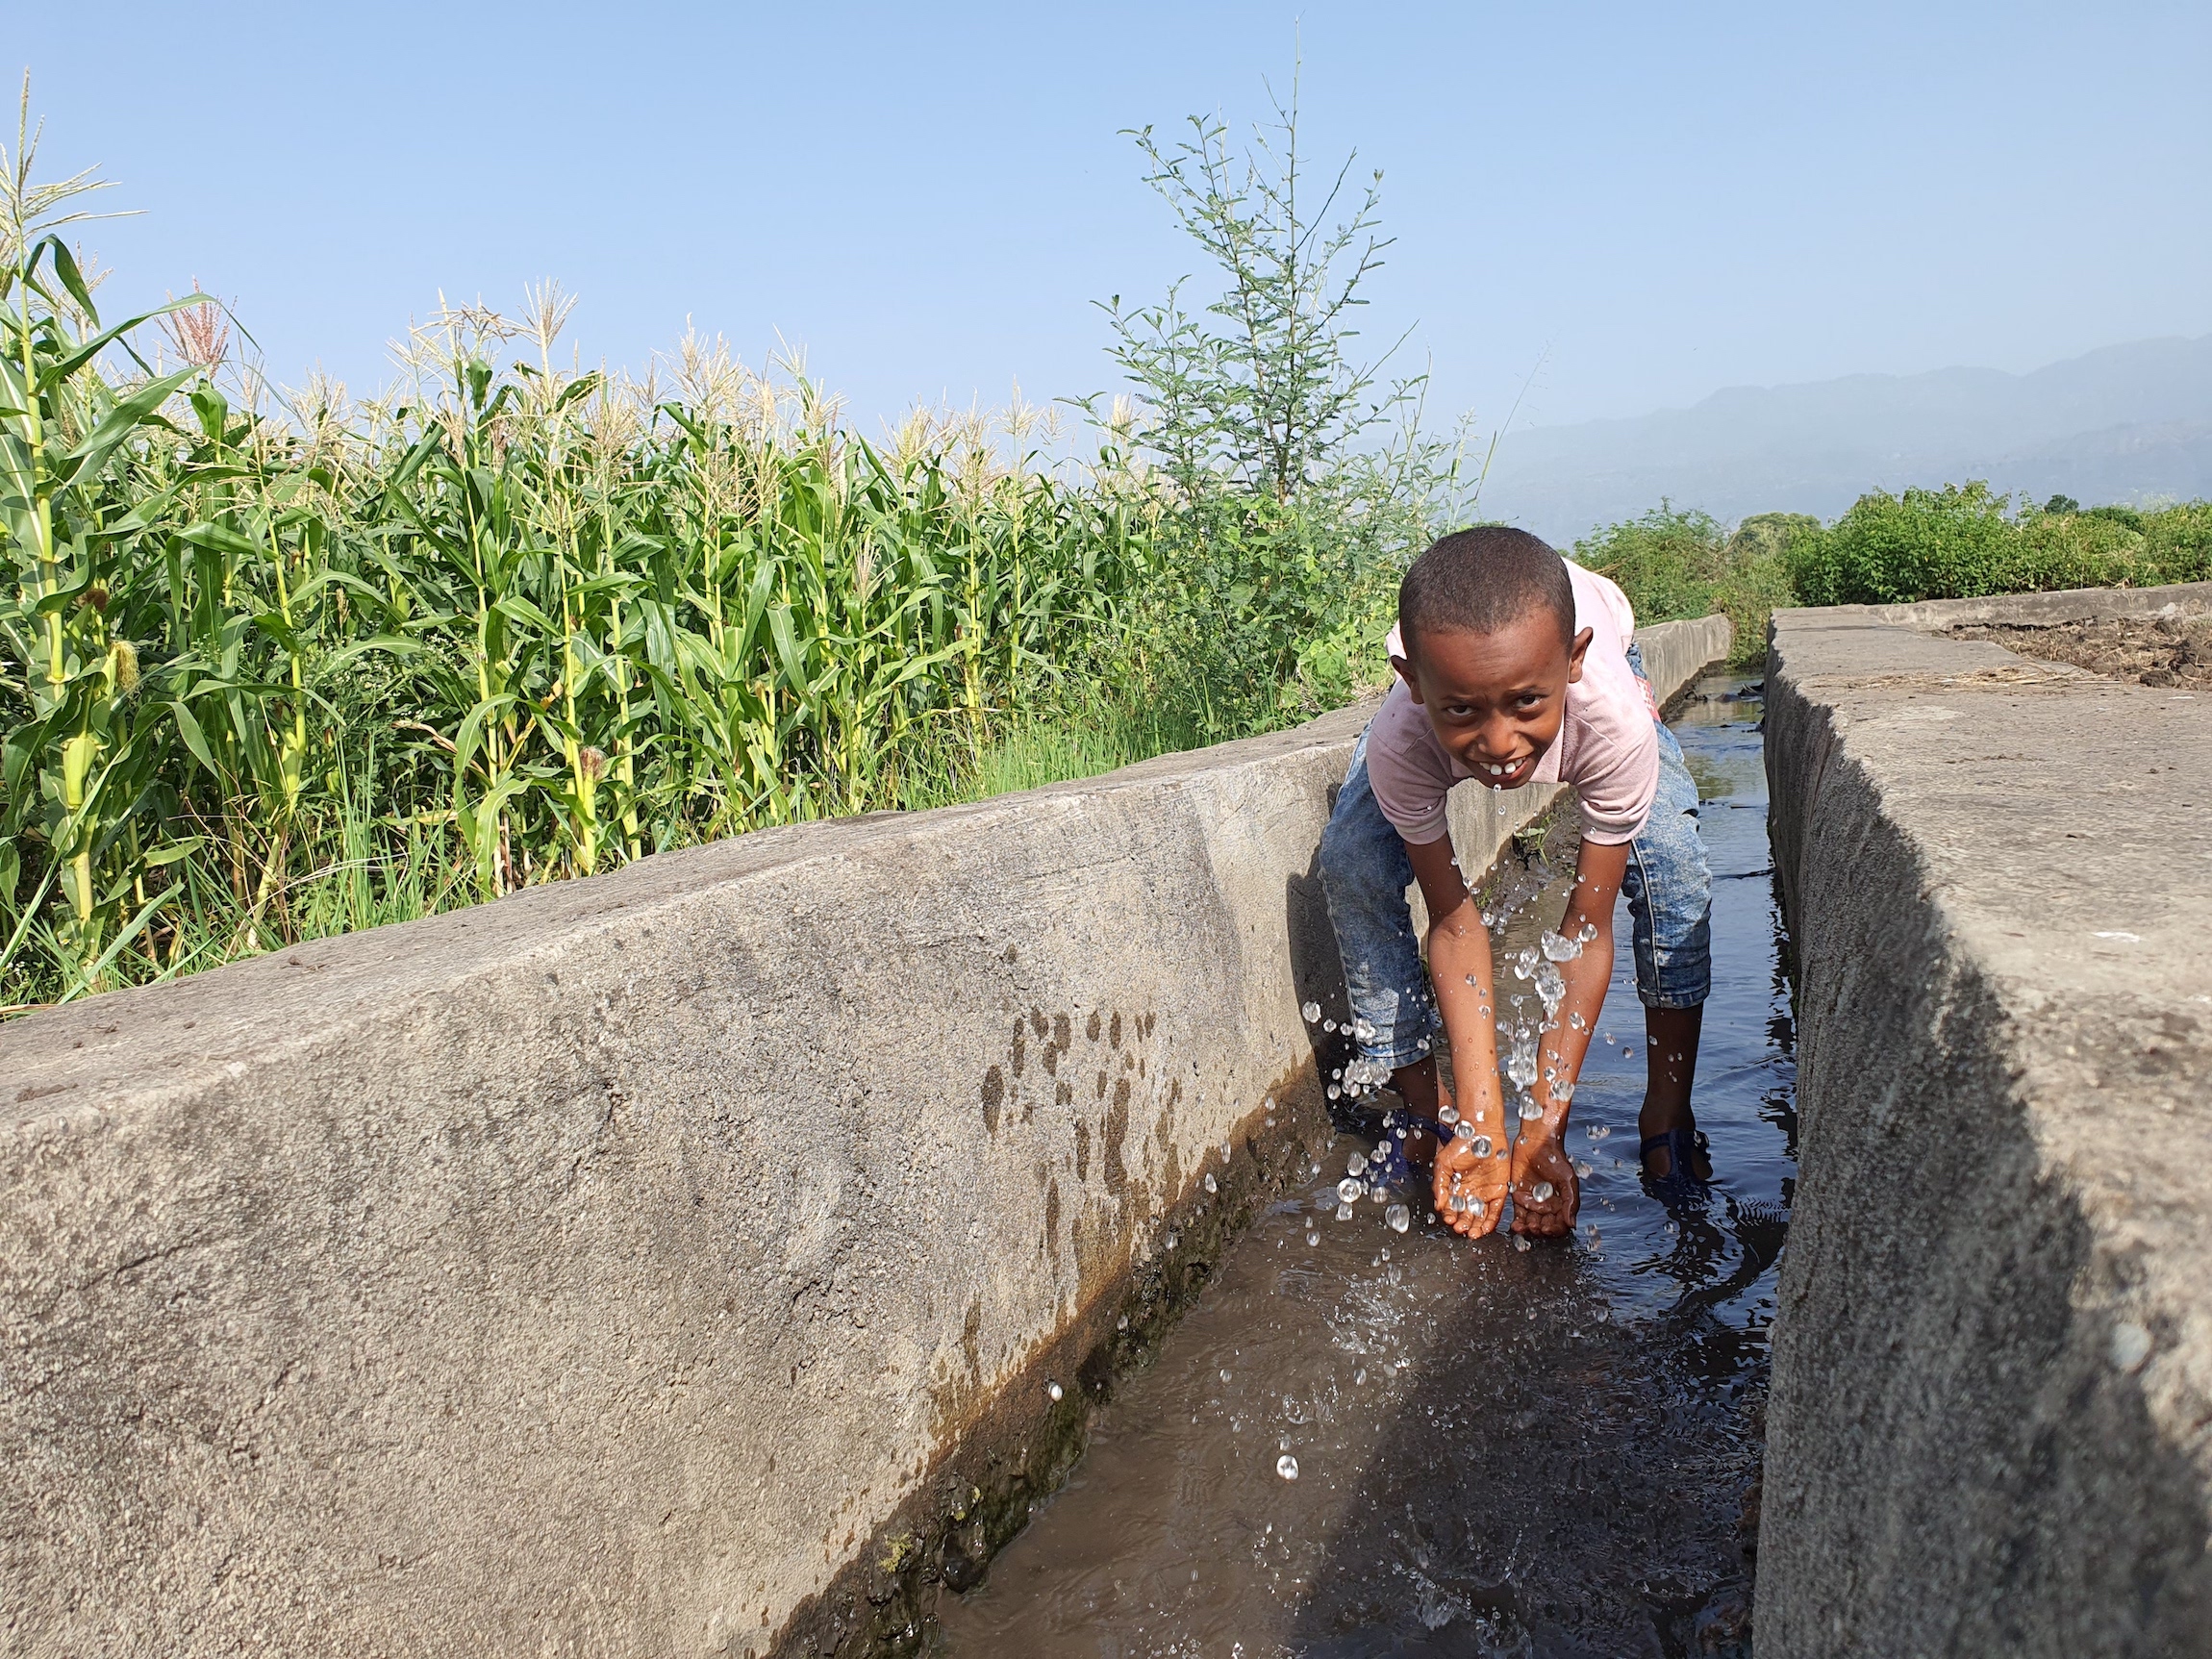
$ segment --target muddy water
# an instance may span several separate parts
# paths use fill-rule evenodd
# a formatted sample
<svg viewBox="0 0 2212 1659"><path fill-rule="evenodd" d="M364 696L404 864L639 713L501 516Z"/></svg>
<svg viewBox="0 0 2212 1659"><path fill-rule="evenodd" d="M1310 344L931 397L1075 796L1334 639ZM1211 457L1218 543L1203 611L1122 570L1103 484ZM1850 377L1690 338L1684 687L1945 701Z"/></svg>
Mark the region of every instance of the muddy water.
<svg viewBox="0 0 2212 1659"><path fill-rule="evenodd" d="M1642 1192L1634 1158L1645 1056L1622 911L1617 978L1573 1111L1572 1150L1592 1165L1578 1240L1518 1251L1504 1237L1465 1244L1432 1224L1392 1233L1376 1201L1339 1223L1333 1188L1359 1138L1340 1136L1297 1200L1278 1205L1230 1251L1217 1283L1100 1418L1085 1462L967 1597L944 1596L939 1651L958 1656L1592 1655L1746 1653L1768 1329L1794 1169L1791 1036L1766 832L1758 706L1734 680L1707 680L1674 725L1708 803L1700 816L1715 866L1714 976L1696 1100L1717 1167L1711 1199L1673 1217ZM1509 926L1512 948L1558 919L1565 885L1555 880ZM1546 855L1571 870L1571 843L1555 839Z"/></svg>

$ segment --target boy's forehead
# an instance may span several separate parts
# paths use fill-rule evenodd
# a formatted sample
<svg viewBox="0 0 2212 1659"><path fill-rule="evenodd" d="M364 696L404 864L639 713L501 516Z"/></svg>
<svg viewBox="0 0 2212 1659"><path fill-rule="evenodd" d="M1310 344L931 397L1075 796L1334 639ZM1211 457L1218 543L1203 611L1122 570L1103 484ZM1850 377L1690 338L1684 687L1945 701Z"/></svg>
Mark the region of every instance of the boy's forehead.
<svg viewBox="0 0 2212 1659"><path fill-rule="evenodd" d="M1554 617L1540 610L1529 611L1502 628L1488 631L1415 628L1406 640L1414 663L1424 674L1470 687L1565 675L1571 655L1569 643L1562 640Z"/></svg>

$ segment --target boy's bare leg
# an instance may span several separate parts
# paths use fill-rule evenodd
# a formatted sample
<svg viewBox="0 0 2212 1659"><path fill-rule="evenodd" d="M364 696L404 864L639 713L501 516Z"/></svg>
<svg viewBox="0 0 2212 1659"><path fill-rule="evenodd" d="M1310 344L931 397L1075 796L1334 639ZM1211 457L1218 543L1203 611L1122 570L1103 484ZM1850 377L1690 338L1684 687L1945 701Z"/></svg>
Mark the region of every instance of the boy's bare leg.
<svg viewBox="0 0 2212 1659"><path fill-rule="evenodd" d="M1647 1085L1639 1123L1640 1136L1646 1138L1677 1128L1689 1131L1696 1129L1692 1094L1701 1030L1702 1007L1673 1009L1646 1008ZM1653 1148L1645 1165L1655 1179L1664 1179L1673 1171L1670 1151L1664 1146ZM1693 1168L1690 1173L1701 1180L1711 1178L1710 1160L1700 1159L1703 1169Z"/></svg>
<svg viewBox="0 0 2212 1659"><path fill-rule="evenodd" d="M1436 1122L1443 1097L1437 1063L1433 1056L1412 1066L1396 1068L1393 1073L1393 1084L1413 1114L1423 1122ZM1403 1144L1408 1163L1424 1169L1432 1164L1435 1149L1434 1139L1427 1129L1410 1129Z"/></svg>

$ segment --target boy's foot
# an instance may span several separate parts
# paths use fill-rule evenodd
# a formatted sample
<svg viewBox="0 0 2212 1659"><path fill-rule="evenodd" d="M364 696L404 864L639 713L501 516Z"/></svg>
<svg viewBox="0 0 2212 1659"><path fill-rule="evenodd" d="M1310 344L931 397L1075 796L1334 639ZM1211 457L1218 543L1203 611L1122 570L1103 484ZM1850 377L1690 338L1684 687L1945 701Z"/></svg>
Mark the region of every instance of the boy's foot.
<svg viewBox="0 0 2212 1659"><path fill-rule="evenodd" d="M1427 1178L1434 1159L1437 1141L1436 1126L1417 1118L1409 1123L1401 1114L1391 1115L1397 1121L1392 1122L1369 1157L1369 1169L1379 1183L1388 1187L1408 1187Z"/></svg>
<svg viewBox="0 0 2212 1659"><path fill-rule="evenodd" d="M1496 1229L1502 1219L1510 1186L1511 1149L1501 1130L1494 1136L1457 1136L1444 1143L1435 1153L1432 1188L1437 1214L1454 1231L1467 1238L1484 1237Z"/></svg>
<svg viewBox="0 0 2212 1659"><path fill-rule="evenodd" d="M1640 1145L1640 1162L1647 1189L1664 1203L1693 1200L1702 1195L1713 1174L1705 1135L1692 1127L1675 1126L1643 1137Z"/></svg>

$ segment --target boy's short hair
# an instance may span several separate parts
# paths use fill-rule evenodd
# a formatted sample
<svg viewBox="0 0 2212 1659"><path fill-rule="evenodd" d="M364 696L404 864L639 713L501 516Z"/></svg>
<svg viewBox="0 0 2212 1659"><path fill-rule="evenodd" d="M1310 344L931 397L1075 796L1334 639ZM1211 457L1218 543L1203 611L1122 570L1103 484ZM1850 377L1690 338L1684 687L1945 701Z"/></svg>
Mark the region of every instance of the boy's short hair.
<svg viewBox="0 0 2212 1659"><path fill-rule="evenodd" d="M1414 561L1401 583L1398 609L1399 630L1409 651L1416 632L1460 631L1486 634L1500 631L1534 610L1546 609L1556 618L1564 644L1571 650L1575 634L1575 602L1566 562L1555 550L1528 531L1503 526L1480 526L1445 534Z"/></svg>

